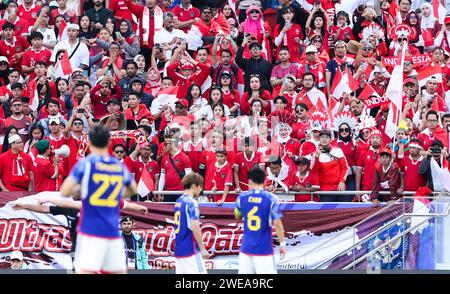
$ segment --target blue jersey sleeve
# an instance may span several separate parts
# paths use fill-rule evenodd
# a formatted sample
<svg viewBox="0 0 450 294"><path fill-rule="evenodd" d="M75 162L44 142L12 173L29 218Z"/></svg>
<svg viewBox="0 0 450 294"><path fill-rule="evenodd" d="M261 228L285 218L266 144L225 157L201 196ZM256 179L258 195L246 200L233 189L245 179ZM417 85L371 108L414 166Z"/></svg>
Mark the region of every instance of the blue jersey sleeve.
<svg viewBox="0 0 450 294"><path fill-rule="evenodd" d="M132 181L132 177L131 174L128 169L124 164L123 166L124 172L123 176L124 186L128 187L131 186Z"/></svg>
<svg viewBox="0 0 450 294"><path fill-rule="evenodd" d="M76 181L79 185L81 183L83 176L86 172L86 171L88 160L85 158L77 162L77 163L73 168L70 174Z"/></svg>
<svg viewBox="0 0 450 294"><path fill-rule="evenodd" d="M282 215L278 199L276 196L272 195L271 198L271 216L272 220L279 219L283 216Z"/></svg>
<svg viewBox="0 0 450 294"><path fill-rule="evenodd" d="M200 219L200 216L198 204L197 202L189 202L188 204L187 202L186 209L187 216L186 218L188 222L188 228L191 229L192 225L192 221Z"/></svg>

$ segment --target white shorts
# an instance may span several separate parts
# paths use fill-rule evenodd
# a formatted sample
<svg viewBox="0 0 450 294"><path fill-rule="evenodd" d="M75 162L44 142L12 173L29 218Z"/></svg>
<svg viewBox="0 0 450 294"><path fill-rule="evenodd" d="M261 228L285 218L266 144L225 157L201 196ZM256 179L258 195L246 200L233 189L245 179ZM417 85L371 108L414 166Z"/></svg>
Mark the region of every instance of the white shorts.
<svg viewBox="0 0 450 294"><path fill-rule="evenodd" d="M275 262L274 255L266 255L262 256L254 255L250 255L240 252L239 255L239 267L238 274L277 274Z"/></svg>
<svg viewBox="0 0 450 294"><path fill-rule="evenodd" d="M192 256L188 257L183 257L175 258L176 274L207 274L207 271L202 257L200 253L197 253Z"/></svg>
<svg viewBox="0 0 450 294"><path fill-rule="evenodd" d="M76 272L83 271L113 273L123 272L127 270L126 258L123 239L121 238L111 239L89 236L81 234L78 234L77 239L76 249L74 263L74 267Z"/></svg>

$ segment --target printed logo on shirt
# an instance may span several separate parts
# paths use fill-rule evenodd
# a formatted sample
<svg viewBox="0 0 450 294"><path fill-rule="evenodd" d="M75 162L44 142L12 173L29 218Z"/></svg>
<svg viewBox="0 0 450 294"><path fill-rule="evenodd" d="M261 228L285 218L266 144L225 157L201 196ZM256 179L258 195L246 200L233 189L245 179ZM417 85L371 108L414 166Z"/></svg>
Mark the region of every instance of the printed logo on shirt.
<svg viewBox="0 0 450 294"><path fill-rule="evenodd" d="M37 14L38 13L34 12L31 14L32 18L37 18Z"/></svg>
<svg viewBox="0 0 450 294"><path fill-rule="evenodd" d="M226 175L224 174L226 173L221 173L221 178L224 179Z"/></svg>
<svg viewBox="0 0 450 294"><path fill-rule="evenodd" d="M149 167L149 172L152 173L153 171L153 167Z"/></svg>
<svg viewBox="0 0 450 294"><path fill-rule="evenodd" d="M16 52L20 52L21 51L21 47L20 46L16 46L15 48Z"/></svg>

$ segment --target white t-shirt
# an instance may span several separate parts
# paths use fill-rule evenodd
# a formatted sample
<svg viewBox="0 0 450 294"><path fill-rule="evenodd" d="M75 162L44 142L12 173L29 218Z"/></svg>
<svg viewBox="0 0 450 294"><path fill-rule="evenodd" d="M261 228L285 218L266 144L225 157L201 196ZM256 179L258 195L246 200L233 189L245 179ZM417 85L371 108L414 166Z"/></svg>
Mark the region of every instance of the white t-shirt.
<svg viewBox="0 0 450 294"><path fill-rule="evenodd" d="M38 27L36 31L41 33L42 34L44 38L43 41L43 45L46 46L53 44L56 44L57 42L56 36L54 30L49 28L44 28ZM30 26L29 29L29 33L31 36L32 30L32 26Z"/></svg>
<svg viewBox="0 0 450 294"><path fill-rule="evenodd" d="M73 69L80 68L81 63L82 64L88 66L89 66L89 51L87 47L84 43L80 43L75 53L70 60L72 68ZM69 57L70 57L75 48L76 48L79 41L72 46L70 45L68 40L64 40L66 41L61 41L54 47L50 60L55 63L56 54L59 50L63 49L67 49Z"/></svg>

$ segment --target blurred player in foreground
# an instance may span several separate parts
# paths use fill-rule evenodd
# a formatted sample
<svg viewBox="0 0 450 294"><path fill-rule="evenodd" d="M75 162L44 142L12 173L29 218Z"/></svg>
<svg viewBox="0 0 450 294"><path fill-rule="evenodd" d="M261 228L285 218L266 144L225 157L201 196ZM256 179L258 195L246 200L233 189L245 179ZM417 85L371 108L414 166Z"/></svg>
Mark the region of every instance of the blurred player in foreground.
<svg viewBox="0 0 450 294"><path fill-rule="evenodd" d="M176 226L175 235L176 233L175 252L176 274L207 274L203 258L209 258L209 254L204 245L202 239L202 235L199 224L200 217L198 203L196 199L200 194L203 189L203 177L196 173L191 173L183 177L182 183L184 187L184 194L177 199L174 209L174 217ZM193 242L194 238L196 242Z"/></svg>
<svg viewBox="0 0 450 294"><path fill-rule="evenodd" d="M80 184L81 186L82 212L78 227L77 245L74 264L76 273L84 274L89 273L126 273L127 269L125 253L123 249L123 243L119 229L119 221L120 217L119 210L123 204L122 198L125 194L129 196L136 193L136 184L125 166L109 155L108 147L110 136L109 131L101 126L95 126L89 133L89 146L91 154L77 163L61 187L61 195L69 197L76 193Z"/></svg>
<svg viewBox="0 0 450 294"><path fill-rule="evenodd" d="M269 192L264 190L265 172L261 168L257 167L248 172L249 186L249 191L240 194L236 201L236 206L234 212L237 220L243 220L244 224L244 228L242 245L239 256L239 274L277 274L272 241L272 225L274 225L280 244L279 250L281 259L284 258L286 251L286 245L283 225L281 219L282 216L277 197Z"/></svg>

